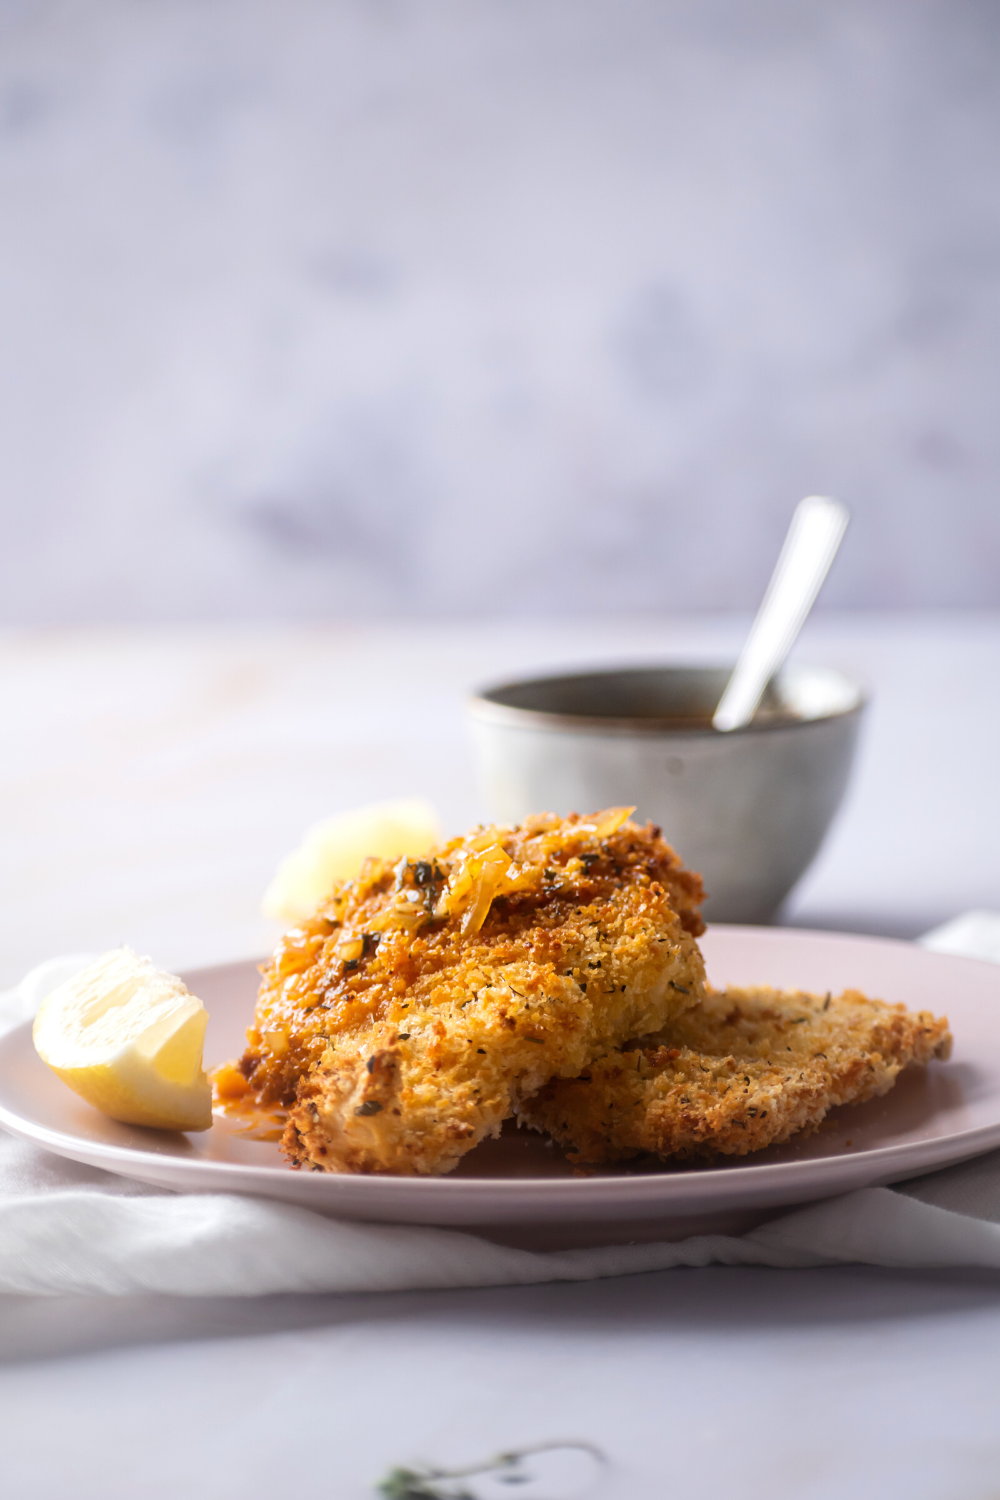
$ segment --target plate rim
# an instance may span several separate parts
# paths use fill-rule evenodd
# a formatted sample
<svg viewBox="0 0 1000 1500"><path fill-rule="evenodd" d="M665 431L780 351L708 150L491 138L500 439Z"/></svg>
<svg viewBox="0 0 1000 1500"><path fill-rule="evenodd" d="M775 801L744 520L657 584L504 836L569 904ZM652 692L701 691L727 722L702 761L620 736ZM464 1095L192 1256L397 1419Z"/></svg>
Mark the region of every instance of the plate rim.
<svg viewBox="0 0 1000 1500"><path fill-rule="evenodd" d="M450 1222L462 1222L455 1210L466 1205L482 1223L481 1204L487 1198L499 1221L519 1203L529 1210L547 1204L551 1214L530 1217L557 1219L616 1210L647 1218L653 1208L663 1219L705 1208L705 1200L723 1198L735 1208L769 1200L772 1205L815 1201L863 1186L898 1181L963 1161L1000 1145L1000 1112L996 1121L941 1135L795 1161L684 1168L682 1173L603 1174L598 1171L577 1177L475 1177L297 1173L290 1166L199 1158L188 1159L85 1138L30 1119L8 1105L0 1075L0 1128L55 1154L135 1180L166 1185L178 1179L177 1192L230 1191L258 1197L302 1200L313 1190L300 1188L305 1181L321 1183L313 1211L364 1218L366 1195L372 1212L385 1207L384 1200L402 1197L422 1202L428 1213L448 1211ZM1000 982L999 967L985 960L935 952L900 939L805 928L776 928L737 924L714 924L714 931L752 940L806 942L817 940L918 953L931 965L968 966ZM30 1048L30 1019L0 1034L0 1065L14 1049ZM254 957L183 970L188 979L258 963ZM193 1175L204 1179L204 1188L194 1188L188 1180Z"/></svg>

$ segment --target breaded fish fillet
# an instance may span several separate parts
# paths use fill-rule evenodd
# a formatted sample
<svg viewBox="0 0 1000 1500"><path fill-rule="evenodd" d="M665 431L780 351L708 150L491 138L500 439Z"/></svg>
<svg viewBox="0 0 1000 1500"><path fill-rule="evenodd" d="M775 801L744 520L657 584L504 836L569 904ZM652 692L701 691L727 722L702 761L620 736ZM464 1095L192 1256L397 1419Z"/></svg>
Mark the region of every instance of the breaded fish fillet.
<svg viewBox="0 0 1000 1500"><path fill-rule="evenodd" d="M294 1164L318 1170L426 1174L445 1172L553 1075L576 1076L593 1056L661 1027L703 992L703 964L695 939L702 930L700 878L686 870L654 827L639 828L627 821L628 808L587 818L540 816L514 828L490 828L444 846L422 861L368 862L359 879L339 887L310 923L286 937L266 971L240 1074L262 1102L294 1101L282 1145Z"/></svg>
<svg viewBox="0 0 1000 1500"><path fill-rule="evenodd" d="M590 1163L608 1162L650 1152L662 1156L741 1155L788 1140L796 1132L815 1129L833 1106L861 1102L889 1091L904 1066L950 1055L951 1039L947 1021L847 991L836 997L754 988L711 992L654 1036L605 1055L575 1079L556 1078L517 1108L520 1120L551 1135L577 1159Z"/></svg>

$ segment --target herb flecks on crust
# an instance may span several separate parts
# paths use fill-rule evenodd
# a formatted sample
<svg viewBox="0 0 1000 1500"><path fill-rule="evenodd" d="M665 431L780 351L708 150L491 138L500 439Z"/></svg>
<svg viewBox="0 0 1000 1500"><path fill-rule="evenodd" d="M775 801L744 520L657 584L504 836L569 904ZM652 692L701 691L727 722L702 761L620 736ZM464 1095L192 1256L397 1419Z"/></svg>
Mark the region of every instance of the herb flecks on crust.
<svg viewBox="0 0 1000 1500"><path fill-rule="evenodd" d="M313 920L286 936L266 970L237 1085L266 1103L292 1104L283 1146L295 1164L321 1170L417 1173L445 1172L552 1076L574 1076L598 1053L659 1028L701 996L705 973L695 939L702 931L700 878L686 870L655 828L632 825L626 808L586 818L539 815L514 828L486 828L442 846L422 860L368 861L357 880L338 886Z"/></svg>
<svg viewBox="0 0 1000 1500"><path fill-rule="evenodd" d="M580 1162L606 1163L650 1152L663 1157L742 1156L815 1129L834 1106L859 1103L889 1091L903 1067L949 1056L951 1037L946 1019L868 998L856 991L824 996L759 987L712 992L657 1033L598 1057L577 1080L554 1079L518 1109L523 1122L550 1134Z"/></svg>

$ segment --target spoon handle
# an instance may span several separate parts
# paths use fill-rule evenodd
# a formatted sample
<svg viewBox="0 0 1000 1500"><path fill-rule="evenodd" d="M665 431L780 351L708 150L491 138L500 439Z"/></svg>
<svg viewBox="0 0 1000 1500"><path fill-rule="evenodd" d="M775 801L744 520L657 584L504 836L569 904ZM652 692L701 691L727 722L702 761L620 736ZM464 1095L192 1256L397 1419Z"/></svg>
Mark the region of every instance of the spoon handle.
<svg viewBox="0 0 1000 1500"><path fill-rule="evenodd" d="M726 732L750 723L768 684L786 658L810 610L840 544L849 519L848 509L833 499L815 496L804 498L796 508L771 580L737 663L713 716L713 728Z"/></svg>

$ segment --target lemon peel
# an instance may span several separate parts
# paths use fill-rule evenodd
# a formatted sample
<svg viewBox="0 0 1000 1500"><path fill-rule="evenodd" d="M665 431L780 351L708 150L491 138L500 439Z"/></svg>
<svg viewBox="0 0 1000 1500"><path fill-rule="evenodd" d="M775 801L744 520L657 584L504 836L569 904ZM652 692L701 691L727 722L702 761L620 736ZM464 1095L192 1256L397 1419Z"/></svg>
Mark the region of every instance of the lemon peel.
<svg viewBox="0 0 1000 1500"><path fill-rule="evenodd" d="M433 806L419 798L406 798L366 805L318 822L307 830L299 847L282 860L262 902L262 911L267 917L292 925L311 917L337 881L356 877L365 858L371 856L392 861L402 856L419 857L440 841L440 830Z"/></svg>
<svg viewBox="0 0 1000 1500"><path fill-rule="evenodd" d="M208 1129L212 1122L210 1085L203 1068L203 1049L208 1012L178 977L155 968L151 961L124 947L105 954L51 992L43 1001L34 1024L33 1037L39 1056L67 1085L94 1107L120 1122L189 1132Z"/></svg>

